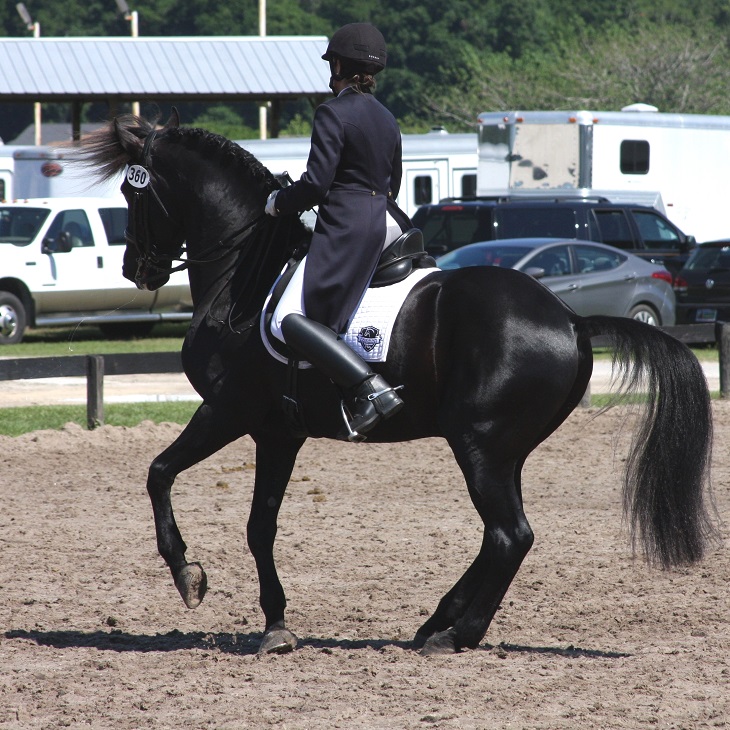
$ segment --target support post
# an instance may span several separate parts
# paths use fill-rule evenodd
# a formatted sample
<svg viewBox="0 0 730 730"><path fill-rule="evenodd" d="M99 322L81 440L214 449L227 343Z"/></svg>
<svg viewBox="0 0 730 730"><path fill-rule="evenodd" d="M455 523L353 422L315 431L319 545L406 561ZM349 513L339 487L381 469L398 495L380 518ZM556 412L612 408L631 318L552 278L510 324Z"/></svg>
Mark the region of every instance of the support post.
<svg viewBox="0 0 730 730"><path fill-rule="evenodd" d="M580 402L580 407L585 408L589 408L591 405L591 387L589 382L586 388L586 390Z"/></svg>
<svg viewBox="0 0 730 730"><path fill-rule="evenodd" d="M103 380L104 378L104 357L100 355L87 355L86 359L87 381L87 429L92 430L104 424Z"/></svg>

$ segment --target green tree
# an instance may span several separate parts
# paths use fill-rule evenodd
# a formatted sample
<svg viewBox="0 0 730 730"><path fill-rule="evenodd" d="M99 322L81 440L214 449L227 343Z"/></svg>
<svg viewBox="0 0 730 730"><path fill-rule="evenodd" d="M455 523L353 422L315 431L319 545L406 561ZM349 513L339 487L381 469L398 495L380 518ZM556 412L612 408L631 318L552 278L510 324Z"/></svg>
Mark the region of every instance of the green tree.
<svg viewBox="0 0 730 730"><path fill-rule="evenodd" d="M381 28L388 44L388 68L378 79L377 95L401 121L405 131L420 131L441 122L451 129L470 129L480 111L511 108L542 109L574 107L617 108L636 99L657 105L662 111L728 112L726 101L730 7L728 0L575 0L571 3L549 0L365 0L353 7L336 0L277 0L267 5L267 32L271 35L329 35L346 22L371 21ZM130 7L139 11L140 36L258 35L258 5L250 0L231 0L225 4L208 0L146 0L143 6L128 0ZM41 25L42 36L129 36L129 25L111 0L25 0L30 12ZM242 124L244 129L256 129L257 105L227 105L234 112L230 118L202 103L184 104L186 119L207 119L217 130ZM1 104L0 109L0 134L9 140L32 119L32 105ZM15 8L16 0L0 0L0 36L28 37L28 33ZM281 128L303 130L311 120L311 108L293 102L282 109ZM68 104L44 107L44 118L69 119ZM86 119L95 121L100 115L97 106L85 105Z"/></svg>
<svg viewBox="0 0 730 730"><path fill-rule="evenodd" d="M685 26L643 24L628 32L615 29L599 39L584 39L580 45L567 50L557 78L569 87L564 100L568 106L602 109L619 109L629 103L640 102L651 104L663 112L729 114L730 110L726 95L730 79L730 60L725 38L716 31L701 27L690 33Z"/></svg>

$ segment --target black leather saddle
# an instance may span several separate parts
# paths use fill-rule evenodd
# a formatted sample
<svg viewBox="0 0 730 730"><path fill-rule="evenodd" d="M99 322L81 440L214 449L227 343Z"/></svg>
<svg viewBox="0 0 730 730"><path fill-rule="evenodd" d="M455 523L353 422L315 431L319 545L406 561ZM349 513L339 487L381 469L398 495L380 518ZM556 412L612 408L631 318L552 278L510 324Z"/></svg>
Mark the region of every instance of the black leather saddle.
<svg viewBox="0 0 730 730"><path fill-rule="evenodd" d="M400 282L404 279L416 268L431 268L436 266L434 259L425 252L422 231L414 228L404 233L385 249L381 255L369 287L381 287Z"/></svg>

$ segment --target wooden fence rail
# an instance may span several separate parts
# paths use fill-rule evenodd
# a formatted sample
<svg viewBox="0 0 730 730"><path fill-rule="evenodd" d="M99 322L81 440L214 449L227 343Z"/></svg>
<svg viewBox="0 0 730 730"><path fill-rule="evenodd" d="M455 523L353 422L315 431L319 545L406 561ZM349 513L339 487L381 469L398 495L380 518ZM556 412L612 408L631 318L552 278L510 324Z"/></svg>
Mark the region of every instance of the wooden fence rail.
<svg viewBox="0 0 730 730"><path fill-rule="evenodd" d="M183 372L180 352L162 352L158 353L137 353L94 355L80 355L7 359L0 359L0 381L10 380L85 376L87 380L87 425L90 430L104 424L103 380L105 375L123 375Z"/></svg>
<svg viewBox="0 0 730 730"><path fill-rule="evenodd" d="M90 430L104 423L103 379L105 375L121 375L183 372L180 352L162 352L158 353L137 353L102 355L87 355L0 359L0 381L27 379L86 376L87 381L87 425ZM684 325L661 328L667 333L688 344L717 343L719 354L720 394L722 398L730 398L730 323L718 322L707 324ZM591 340L595 348L610 345L610 338L598 337ZM581 405L590 405L590 385Z"/></svg>

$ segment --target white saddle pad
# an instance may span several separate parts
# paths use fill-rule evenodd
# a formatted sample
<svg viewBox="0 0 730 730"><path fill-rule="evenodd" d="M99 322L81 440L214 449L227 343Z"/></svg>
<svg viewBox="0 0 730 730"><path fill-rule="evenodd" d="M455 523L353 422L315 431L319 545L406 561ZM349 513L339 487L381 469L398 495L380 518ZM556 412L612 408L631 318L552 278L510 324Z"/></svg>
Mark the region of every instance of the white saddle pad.
<svg viewBox="0 0 730 730"><path fill-rule="evenodd" d="M441 270L437 268L417 269L403 281L388 286L368 289L353 317L346 333L341 334L342 339L366 362L386 362L393 324L407 296L415 285L428 276ZM286 363L286 359L272 348L264 329L265 323L262 315L260 322L262 340L270 355L281 362ZM309 363L299 362L299 368L312 367Z"/></svg>

